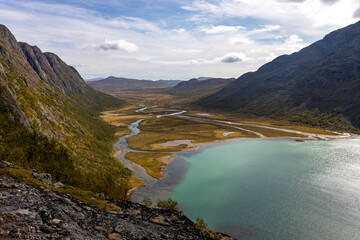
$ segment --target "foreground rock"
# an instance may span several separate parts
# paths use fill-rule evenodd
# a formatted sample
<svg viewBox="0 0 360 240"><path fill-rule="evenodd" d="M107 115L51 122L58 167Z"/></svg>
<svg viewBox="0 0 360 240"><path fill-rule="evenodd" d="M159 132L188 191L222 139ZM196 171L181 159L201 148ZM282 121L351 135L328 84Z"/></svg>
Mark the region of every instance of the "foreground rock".
<svg viewBox="0 0 360 240"><path fill-rule="evenodd" d="M188 218L177 212L167 209L149 208L139 204L127 201L112 201L112 203L119 207L119 211L106 211L82 202L66 194L51 191L47 189L37 189L24 183L16 181L8 176L0 175L0 239L212 239L210 237L196 228L194 224ZM219 239L232 239L225 236L219 234Z"/></svg>

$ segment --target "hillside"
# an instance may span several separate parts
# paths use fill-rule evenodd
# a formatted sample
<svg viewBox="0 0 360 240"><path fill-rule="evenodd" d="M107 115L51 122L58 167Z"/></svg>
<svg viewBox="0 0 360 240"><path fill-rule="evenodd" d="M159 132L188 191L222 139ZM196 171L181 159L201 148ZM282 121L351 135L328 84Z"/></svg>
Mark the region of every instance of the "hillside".
<svg viewBox="0 0 360 240"><path fill-rule="evenodd" d="M0 239L7 239L134 239L233 239L227 236L209 230L201 225L194 223L180 212L176 202L159 200L156 209L128 201L129 197L131 171L123 167L122 163L112 156L116 128L104 122L99 116L101 111L123 107L124 101L103 93L98 92L87 86L79 74L73 67L69 66L53 53L43 53L38 47L18 42L5 25L0 25L0 184L1 191L0 204Z"/></svg>
<svg viewBox="0 0 360 240"><path fill-rule="evenodd" d="M216 93L198 101L194 104L210 108L217 108L244 114L268 116L279 119L283 119L304 124L340 130L359 131L354 128L360 128L360 77L360 22L345 28L332 32L319 41L294 54L281 56L259 68L257 71L244 74L235 81Z"/></svg>
<svg viewBox="0 0 360 240"><path fill-rule="evenodd" d="M169 84L162 82L158 81L144 80L121 78L111 76L109 77L101 80L95 81L91 81L87 82L88 85L96 90L108 93L115 93L119 91L130 90L156 89L161 88L169 88L170 86Z"/></svg>
<svg viewBox="0 0 360 240"><path fill-rule="evenodd" d="M69 66L53 53L43 53L38 47L18 42L8 29L4 25L0 25L0 159L26 167L30 167L42 172L51 173L55 180L70 185L95 192L104 192L108 197L126 198L126 193L129 187L127 182L131 173L126 169L114 158L110 154L113 148L115 127L108 125L99 117L100 111L122 107L124 101L94 90L87 86L79 74L73 67Z"/></svg>
<svg viewBox="0 0 360 240"><path fill-rule="evenodd" d="M157 82L166 84L172 87L173 87L182 82L184 81L180 80L158 80Z"/></svg>
<svg viewBox="0 0 360 240"><path fill-rule="evenodd" d="M172 88L167 91L168 93L181 97L196 97L205 96L213 93L220 90L221 89L235 80L234 78L227 79L221 78L211 78L209 79L200 80L196 79L192 79L188 81L184 81Z"/></svg>

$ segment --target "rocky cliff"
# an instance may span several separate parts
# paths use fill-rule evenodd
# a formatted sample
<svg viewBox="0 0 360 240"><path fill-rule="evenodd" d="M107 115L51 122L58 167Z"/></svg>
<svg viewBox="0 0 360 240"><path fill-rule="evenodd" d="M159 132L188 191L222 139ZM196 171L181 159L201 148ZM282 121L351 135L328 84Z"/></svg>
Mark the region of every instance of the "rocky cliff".
<svg viewBox="0 0 360 240"><path fill-rule="evenodd" d="M75 94L84 94L92 90L86 86L84 81L76 70L62 61L59 57L52 53L43 53L38 47L18 42L9 30L4 25L0 25L0 85L2 94L0 96L2 103L10 115L14 115L30 130L36 128L48 136L59 137L64 130L63 123L70 125L76 125L73 120L69 118L64 121L63 116L62 105L67 105Z"/></svg>
<svg viewBox="0 0 360 240"><path fill-rule="evenodd" d="M3 174L6 167L12 169L14 165L4 162L0 162L0 239L7 239L110 239L114 240L127 239L217 239L229 240L234 239L225 235L198 229L194 223L179 212L169 209L151 208L135 203L127 201L103 199L112 210L105 210L82 202L61 191L62 186L56 190L51 190L43 186L35 187L16 180ZM32 176L39 176L39 174L32 171Z"/></svg>

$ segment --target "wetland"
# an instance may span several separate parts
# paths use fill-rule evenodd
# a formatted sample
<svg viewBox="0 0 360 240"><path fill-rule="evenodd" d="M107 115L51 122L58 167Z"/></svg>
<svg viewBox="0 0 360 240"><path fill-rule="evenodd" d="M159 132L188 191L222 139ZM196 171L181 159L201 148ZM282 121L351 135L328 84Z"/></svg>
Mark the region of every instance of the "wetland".
<svg viewBox="0 0 360 240"><path fill-rule="evenodd" d="M124 108L102 114L103 119L119 127L119 141L115 144L116 156L124 165L133 171L132 186L132 201L141 202L144 197L149 197L153 200L171 198L177 201L184 213L192 219L201 216L211 228L242 239L311 239L312 235L324 239L337 239L328 236L355 238L360 213L356 210L344 226L342 221L360 199L352 196L358 190L355 172L351 170L352 166L359 170L357 146L359 140L355 135L334 132L316 128L295 125L263 119L246 119L222 113L206 112L196 109L164 106L156 102L135 102ZM338 170L339 157L343 154L348 165ZM335 233L336 225L344 230ZM336 201L330 199L342 195ZM345 178L342 183L342 174L346 174ZM297 230L295 226L304 226Z"/></svg>

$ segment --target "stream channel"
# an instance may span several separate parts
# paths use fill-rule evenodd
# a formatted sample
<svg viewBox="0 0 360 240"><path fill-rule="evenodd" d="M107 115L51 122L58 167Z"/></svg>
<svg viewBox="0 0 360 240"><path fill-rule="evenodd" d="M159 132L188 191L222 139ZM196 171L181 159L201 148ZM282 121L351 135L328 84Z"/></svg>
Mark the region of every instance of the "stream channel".
<svg viewBox="0 0 360 240"><path fill-rule="evenodd" d="M124 167L128 168L134 172L133 177L139 178L145 185L145 186L138 188L132 193L132 201L140 202L145 196L155 199L160 198L162 199L171 197L174 187L182 181L190 164L182 159L181 156L190 155L189 151L173 152L169 152L176 155L175 159L167 165L163 172L163 178L159 179L154 178L148 174L144 168L137 164L125 158L125 154L130 151L135 152L155 152L153 151L143 151L130 148L126 140L128 138L136 135L140 133L139 125L145 119L140 119L127 126L131 130L131 134L121 137L114 145L116 152L114 156L120 160L124 165ZM137 113L163 113L155 116L158 118L169 116L180 115L186 112L185 110L170 109L164 110L148 110L157 106L150 107L146 107L136 110Z"/></svg>

